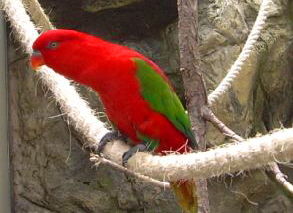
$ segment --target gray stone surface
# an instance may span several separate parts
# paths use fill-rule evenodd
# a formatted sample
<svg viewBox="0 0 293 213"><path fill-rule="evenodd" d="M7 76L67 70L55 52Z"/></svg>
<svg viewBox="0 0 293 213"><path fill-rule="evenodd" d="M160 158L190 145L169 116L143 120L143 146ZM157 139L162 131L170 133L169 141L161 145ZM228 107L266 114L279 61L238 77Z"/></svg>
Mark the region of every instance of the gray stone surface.
<svg viewBox="0 0 293 213"><path fill-rule="evenodd" d="M126 6L135 3L143 1L141 0L85 0L81 2L83 3L82 8L83 9L88 12L98 12L107 9L112 9Z"/></svg>
<svg viewBox="0 0 293 213"><path fill-rule="evenodd" d="M256 47L256 52L250 56L249 62L244 67L244 71L226 95L214 109L217 115L234 130L245 137L253 136L257 133L263 133L282 126L288 127L292 125L292 99L293 95L292 72L292 65L291 61L293 32L292 29L292 18L288 15L292 14L292 9L286 4L293 4L288 1L273 1L275 2L270 13L269 20L258 41ZM200 22L200 33L202 64L207 85L208 91L212 91L218 84L238 56L248 35L248 29L251 29L256 17L259 6L259 1L209 1L209 4L202 3L203 11L202 18L199 18ZM221 143L223 137L219 134L215 134L215 131L209 131L210 140L216 143ZM209 15L205 18L205 14Z"/></svg>
<svg viewBox="0 0 293 213"><path fill-rule="evenodd" d="M107 166L93 168L89 160L89 154L81 148L80 138L66 118L61 116L57 105L48 90L39 81L35 74L28 67L28 56L23 54L12 36L10 42L9 84L11 153L14 194L14 204L15 212L25 213L54 212L68 213L75 212L96 212L100 213L117 212L121 213L158 212L181 212L178 207L171 192L134 179ZM221 101L214 108L215 113L230 127L244 137L252 136L258 133L264 133L275 128L292 126L293 108L293 79L292 75L293 5L292 1L276 1L267 25L257 44L257 51L245 67L245 71ZM84 4L94 2L102 6L104 1L56 0L52 1L40 0L55 25L60 28L71 28L91 33L138 50L154 60L165 70L182 99L184 95L179 71L176 1L164 0L146 0L120 8L91 12L85 11ZM203 70L208 91L212 91L221 80L240 52L256 17L260 1L256 0L208 0L200 1L199 20L199 30L200 50ZM284 213L292 211L292 202L260 171L252 171L208 180L212 213L273 212ZM94 92L81 86L80 90L84 98L90 101L92 108L102 109ZM225 138L210 126L208 137L209 143L221 144ZM285 172L292 179L292 169L285 168Z"/></svg>

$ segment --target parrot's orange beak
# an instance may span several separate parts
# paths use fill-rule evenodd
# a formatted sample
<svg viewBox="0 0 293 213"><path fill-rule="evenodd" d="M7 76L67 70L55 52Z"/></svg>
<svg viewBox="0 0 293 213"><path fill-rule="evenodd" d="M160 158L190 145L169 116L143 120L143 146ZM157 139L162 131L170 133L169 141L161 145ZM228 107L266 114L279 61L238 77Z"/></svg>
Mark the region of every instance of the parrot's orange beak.
<svg viewBox="0 0 293 213"><path fill-rule="evenodd" d="M44 59L40 51L38 51L34 50L32 54L30 59L31 61L31 65L34 70L36 70L41 66L45 64Z"/></svg>

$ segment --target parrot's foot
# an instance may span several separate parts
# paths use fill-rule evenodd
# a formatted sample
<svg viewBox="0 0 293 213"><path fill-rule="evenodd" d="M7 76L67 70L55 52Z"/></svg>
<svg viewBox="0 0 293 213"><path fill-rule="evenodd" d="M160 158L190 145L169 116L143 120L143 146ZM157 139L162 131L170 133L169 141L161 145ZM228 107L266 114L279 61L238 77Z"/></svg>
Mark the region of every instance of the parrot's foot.
<svg viewBox="0 0 293 213"><path fill-rule="evenodd" d="M139 152L143 152L148 150L147 146L143 143L139 143L141 144L138 144L128 150L129 151L124 152L123 156L122 157L122 165L125 166L130 157L134 155L135 153Z"/></svg>
<svg viewBox="0 0 293 213"><path fill-rule="evenodd" d="M121 140L125 142L127 142L127 137L123 135L118 131L112 131L107 133L102 137L102 138L97 146L98 147L95 147L93 151L98 154L100 155L102 152L106 144L111 141L116 140Z"/></svg>

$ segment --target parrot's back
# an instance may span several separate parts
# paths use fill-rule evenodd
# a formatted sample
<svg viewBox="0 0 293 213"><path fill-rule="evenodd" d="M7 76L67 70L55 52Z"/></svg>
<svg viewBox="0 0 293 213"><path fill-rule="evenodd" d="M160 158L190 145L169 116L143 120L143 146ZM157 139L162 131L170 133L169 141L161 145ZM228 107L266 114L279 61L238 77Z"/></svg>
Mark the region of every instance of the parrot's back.
<svg viewBox="0 0 293 213"><path fill-rule="evenodd" d="M120 50L116 50L114 54L105 54L108 56L104 60L109 62L97 64L91 73L93 76L88 83L92 88L98 92L105 107L106 113L111 121L121 132L129 137L136 143L142 141L146 141L148 145L156 148L156 152L171 151L185 152L188 139L184 133L178 129L164 113L166 111L173 113L173 109L176 113L176 107L180 108L182 115L188 118L178 98L166 77L156 64L136 52L124 47L116 46ZM148 66L151 70L140 71L139 69L144 69L144 65ZM151 77L143 72L152 72ZM181 122L190 122L185 119ZM139 63L144 63L141 68ZM153 79L152 75L159 79ZM177 119L175 114L172 118ZM172 102L176 98L175 104ZM193 137L192 132L189 137Z"/></svg>

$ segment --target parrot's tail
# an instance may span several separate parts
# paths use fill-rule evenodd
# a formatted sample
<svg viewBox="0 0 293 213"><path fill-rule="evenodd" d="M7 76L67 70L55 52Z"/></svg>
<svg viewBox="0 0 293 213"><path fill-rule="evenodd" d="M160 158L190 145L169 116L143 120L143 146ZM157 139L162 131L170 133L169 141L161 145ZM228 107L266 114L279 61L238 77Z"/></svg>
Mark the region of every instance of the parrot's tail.
<svg viewBox="0 0 293 213"><path fill-rule="evenodd" d="M175 193L177 199L181 207L184 211L186 213L197 213L198 211L197 194L196 190L197 192L196 186L194 181L176 181L178 182L174 182L170 183L171 187Z"/></svg>

